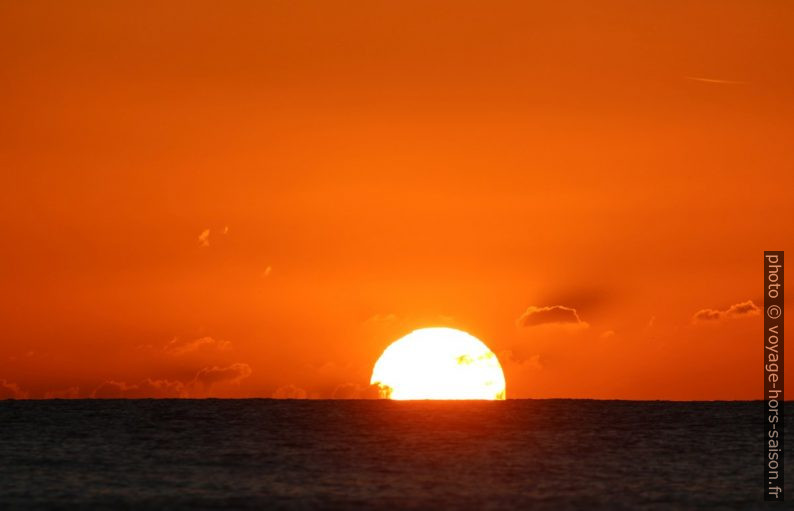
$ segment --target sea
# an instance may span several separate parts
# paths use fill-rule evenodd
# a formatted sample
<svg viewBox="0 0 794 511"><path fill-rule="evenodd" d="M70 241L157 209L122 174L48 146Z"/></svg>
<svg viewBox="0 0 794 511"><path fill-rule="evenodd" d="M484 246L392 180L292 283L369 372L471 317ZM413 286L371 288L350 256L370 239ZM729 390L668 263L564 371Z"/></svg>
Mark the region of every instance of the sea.
<svg viewBox="0 0 794 511"><path fill-rule="evenodd" d="M0 509L147 509L158 510L235 509L340 509L385 510L413 509L578 510L783 509L780 504L764 504L764 402L696 402L565 400L449 401L319 401L254 399L236 400L60 400L0 401ZM792 455L784 458L791 471L786 490L794 502Z"/></svg>

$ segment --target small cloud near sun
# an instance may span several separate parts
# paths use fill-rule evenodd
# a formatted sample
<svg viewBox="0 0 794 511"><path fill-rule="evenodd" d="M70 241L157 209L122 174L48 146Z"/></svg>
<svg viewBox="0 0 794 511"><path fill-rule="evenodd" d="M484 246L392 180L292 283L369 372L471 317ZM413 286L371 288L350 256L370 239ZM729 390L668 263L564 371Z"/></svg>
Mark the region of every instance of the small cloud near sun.
<svg viewBox="0 0 794 511"><path fill-rule="evenodd" d="M392 323L398 320L398 316L392 313L386 314L376 314L367 319L365 323L375 324L388 323Z"/></svg>
<svg viewBox="0 0 794 511"><path fill-rule="evenodd" d="M210 234L210 229L208 228L202 231L198 237L198 239L200 246L205 247L209 247L210 245L210 240L209 242Z"/></svg>
<svg viewBox="0 0 794 511"><path fill-rule="evenodd" d="M589 327L588 323L581 320L576 309L560 305L539 307L535 306L528 307L526 311L517 321L518 327L533 327L543 325L561 325L582 328Z"/></svg>
<svg viewBox="0 0 794 511"><path fill-rule="evenodd" d="M754 304L753 300L748 300L731 306L726 310L719 310L707 308L698 311L693 315L692 320L695 323L712 323L732 319L736 319L760 315L760 308Z"/></svg>
<svg viewBox="0 0 794 511"><path fill-rule="evenodd" d="M534 354L526 358L519 357L518 355L511 350L503 350L498 355L498 357L504 367L508 370L516 369L522 372L530 370L535 371L544 369L540 354Z"/></svg>

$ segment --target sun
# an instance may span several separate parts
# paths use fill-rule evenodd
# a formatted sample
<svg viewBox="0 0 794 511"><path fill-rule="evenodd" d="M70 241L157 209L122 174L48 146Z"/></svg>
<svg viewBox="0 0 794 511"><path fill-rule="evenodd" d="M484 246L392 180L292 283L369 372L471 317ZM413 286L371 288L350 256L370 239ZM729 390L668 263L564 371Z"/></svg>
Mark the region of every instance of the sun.
<svg viewBox="0 0 794 511"><path fill-rule="evenodd" d="M392 343L378 359L373 369L371 384L380 385L383 397L399 400L502 400L506 398L504 374L497 357L482 341L462 331L450 328L424 328L416 330Z"/></svg>

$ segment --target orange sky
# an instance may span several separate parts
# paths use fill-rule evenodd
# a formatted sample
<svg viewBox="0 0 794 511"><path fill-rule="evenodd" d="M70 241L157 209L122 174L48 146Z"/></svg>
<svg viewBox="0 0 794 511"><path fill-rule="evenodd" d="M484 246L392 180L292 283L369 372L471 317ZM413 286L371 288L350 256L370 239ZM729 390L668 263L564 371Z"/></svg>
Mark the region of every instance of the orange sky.
<svg viewBox="0 0 794 511"><path fill-rule="evenodd" d="M508 397L572 397L650 399L756 399L762 394L762 316L742 302L763 303L762 251L792 249L794 205L794 6L790 1L723 1L373 2L344 2L3 2L0 6L0 226L3 243L0 253L0 396L263 396L355 397L365 395L372 365L388 343L418 327L443 325L464 329L488 343L505 367Z"/></svg>

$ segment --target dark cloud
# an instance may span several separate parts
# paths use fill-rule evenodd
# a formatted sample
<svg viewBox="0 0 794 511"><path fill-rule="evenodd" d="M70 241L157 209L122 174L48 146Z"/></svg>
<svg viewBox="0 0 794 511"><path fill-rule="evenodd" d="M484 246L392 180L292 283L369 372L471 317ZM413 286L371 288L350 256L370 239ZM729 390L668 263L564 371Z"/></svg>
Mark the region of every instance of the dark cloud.
<svg viewBox="0 0 794 511"><path fill-rule="evenodd" d="M587 287L569 286L555 289L551 292L543 294L532 300L536 302L545 303L567 304L570 307L578 310L597 311L611 304L614 300L618 291L615 289L616 283L613 282L608 285Z"/></svg>
<svg viewBox="0 0 794 511"><path fill-rule="evenodd" d="M529 370L539 370L543 369L543 365L540 354L534 354L526 358L519 357L511 350L506 350L499 353L498 358L501 364L505 370L509 369L518 369L523 372Z"/></svg>
<svg viewBox="0 0 794 511"><path fill-rule="evenodd" d="M237 383L243 379L251 375L252 371L250 365L243 363L235 363L228 366L221 367L217 366L202 368L196 375L194 381L203 385L208 388L215 384L220 382Z"/></svg>
<svg viewBox="0 0 794 511"><path fill-rule="evenodd" d="M718 322L729 319L735 319L755 316L760 314L760 308L754 304L752 300L749 300L730 306L727 310L703 309L696 312L693 316L693 322L698 323Z"/></svg>
<svg viewBox="0 0 794 511"><path fill-rule="evenodd" d="M588 326L588 324L580 319L576 309L560 305L542 307L530 306L522 316L517 320L517 324L521 327L530 327L542 325L566 325L582 327Z"/></svg>

